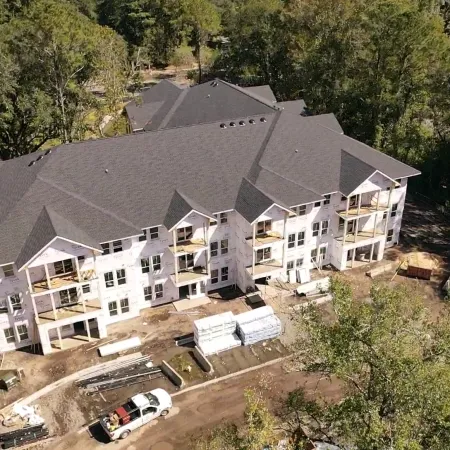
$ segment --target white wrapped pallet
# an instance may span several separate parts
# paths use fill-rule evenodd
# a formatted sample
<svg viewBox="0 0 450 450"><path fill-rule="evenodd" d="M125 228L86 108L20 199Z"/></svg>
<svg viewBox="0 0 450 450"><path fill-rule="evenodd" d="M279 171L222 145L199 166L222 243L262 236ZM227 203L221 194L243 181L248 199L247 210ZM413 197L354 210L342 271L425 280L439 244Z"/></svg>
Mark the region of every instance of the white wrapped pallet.
<svg viewBox="0 0 450 450"><path fill-rule="evenodd" d="M235 319L238 326L248 323L253 322L266 317L273 316L274 314L273 308L270 306L266 306L257 308L235 316Z"/></svg>
<svg viewBox="0 0 450 450"><path fill-rule="evenodd" d="M236 322L233 313L229 312L224 313L204 318L194 321L194 340L199 347L203 343L214 341L223 337L232 335L236 330Z"/></svg>
<svg viewBox="0 0 450 450"><path fill-rule="evenodd" d="M234 333L224 336L220 337L216 339L199 344L198 346L204 355L207 356L231 349L242 345L241 341L237 335Z"/></svg>
<svg viewBox="0 0 450 450"><path fill-rule="evenodd" d="M244 345L250 345L261 341L278 337L281 333L281 322L278 317L273 314L272 315L261 318L252 322L243 323L238 325L237 332Z"/></svg>

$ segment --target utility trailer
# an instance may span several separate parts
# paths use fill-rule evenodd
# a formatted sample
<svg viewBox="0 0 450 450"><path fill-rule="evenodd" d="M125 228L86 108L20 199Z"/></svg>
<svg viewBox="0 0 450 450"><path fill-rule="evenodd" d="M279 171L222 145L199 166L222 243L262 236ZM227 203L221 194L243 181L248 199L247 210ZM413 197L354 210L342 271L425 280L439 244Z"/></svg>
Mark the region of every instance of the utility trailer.
<svg viewBox="0 0 450 450"><path fill-rule="evenodd" d="M125 403L110 413L100 417L100 423L111 441L119 439L125 439L134 430L148 423L157 417L167 415L172 407L172 401L169 393L164 390L159 388L146 393L138 394L132 397Z"/></svg>

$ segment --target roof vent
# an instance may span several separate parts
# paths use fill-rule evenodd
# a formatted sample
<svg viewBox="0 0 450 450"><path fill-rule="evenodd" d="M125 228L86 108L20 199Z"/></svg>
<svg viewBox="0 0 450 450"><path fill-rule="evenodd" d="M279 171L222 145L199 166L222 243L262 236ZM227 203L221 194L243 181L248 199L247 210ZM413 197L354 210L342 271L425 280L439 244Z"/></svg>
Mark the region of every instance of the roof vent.
<svg viewBox="0 0 450 450"><path fill-rule="evenodd" d="M230 122L229 126L230 124L230 127L236 127L236 123L234 122Z"/></svg>
<svg viewBox="0 0 450 450"><path fill-rule="evenodd" d="M221 123L220 126L220 128L224 129L227 128L225 123Z"/></svg>
<svg viewBox="0 0 450 450"><path fill-rule="evenodd" d="M241 120L240 122L239 120L239 126L245 126L245 121Z"/></svg>
<svg viewBox="0 0 450 450"><path fill-rule="evenodd" d="M264 123L267 122L266 118L265 117L261 117L260 120L260 122Z"/></svg>
<svg viewBox="0 0 450 450"><path fill-rule="evenodd" d="M210 98L212 96L209 94L208 93L207 98Z"/></svg>
<svg viewBox="0 0 450 450"><path fill-rule="evenodd" d="M255 124L256 122L254 119L250 119L249 122L251 124Z"/></svg>
<svg viewBox="0 0 450 450"><path fill-rule="evenodd" d="M300 151L297 149L295 149L295 153L298 153Z"/></svg>
<svg viewBox="0 0 450 450"><path fill-rule="evenodd" d="M33 161L31 161L28 165L28 167L30 167L34 165L35 163L34 159Z"/></svg>
<svg viewBox="0 0 450 450"><path fill-rule="evenodd" d="M44 157L44 155L40 155L36 160L36 162L42 160Z"/></svg>
<svg viewBox="0 0 450 450"><path fill-rule="evenodd" d="M105 173L108 173L109 172L108 169L105 169Z"/></svg>
<svg viewBox="0 0 450 450"><path fill-rule="evenodd" d="M46 155L48 155L53 151L50 149L46 151L45 154Z"/></svg>
<svg viewBox="0 0 450 450"><path fill-rule="evenodd" d="M213 87L217 87L219 83L216 81L215 80L212 84Z"/></svg>

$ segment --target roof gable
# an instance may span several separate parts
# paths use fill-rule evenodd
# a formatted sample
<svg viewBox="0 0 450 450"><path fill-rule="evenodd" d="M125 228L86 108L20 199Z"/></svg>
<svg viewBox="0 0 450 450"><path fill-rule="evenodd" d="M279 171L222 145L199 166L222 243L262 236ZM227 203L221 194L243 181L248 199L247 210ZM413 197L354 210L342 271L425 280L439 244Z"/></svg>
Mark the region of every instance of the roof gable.
<svg viewBox="0 0 450 450"><path fill-rule="evenodd" d="M366 180L375 172L374 168L350 154L342 149L341 153L340 176L339 189L343 194L347 196Z"/></svg>

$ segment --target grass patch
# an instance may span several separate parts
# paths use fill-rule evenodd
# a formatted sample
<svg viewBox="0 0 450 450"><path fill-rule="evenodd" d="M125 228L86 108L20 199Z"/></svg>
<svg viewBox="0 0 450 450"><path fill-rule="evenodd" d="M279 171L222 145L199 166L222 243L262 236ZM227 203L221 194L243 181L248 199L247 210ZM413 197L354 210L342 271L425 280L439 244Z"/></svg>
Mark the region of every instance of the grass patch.
<svg viewBox="0 0 450 450"><path fill-rule="evenodd" d="M121 114L116 120L112 120L104 127L103 133L106 137L110 137L123 135L128 134L128 126L127 120L125 114Z"/></svg>
<svg viewBox="0 0 450 450"><path fill-rule="evenodd" d="M182 353L174 357L169 361L169 365L173 367L183 378L187 382L198 381L207 378L207 374L200 368L194 359L191 351Z"/></svg>

